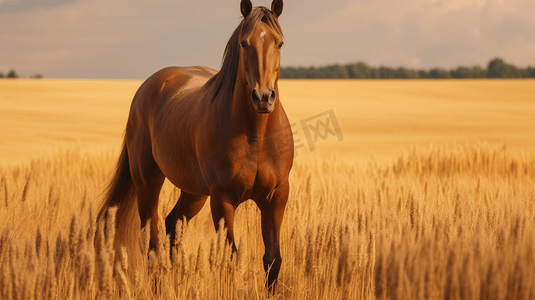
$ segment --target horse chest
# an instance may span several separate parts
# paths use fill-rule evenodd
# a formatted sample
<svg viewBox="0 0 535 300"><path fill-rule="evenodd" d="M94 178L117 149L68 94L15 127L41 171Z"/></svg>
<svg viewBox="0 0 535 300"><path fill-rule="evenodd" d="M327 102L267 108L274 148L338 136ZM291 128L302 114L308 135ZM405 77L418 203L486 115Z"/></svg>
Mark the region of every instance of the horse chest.
<svg viewBox="0 0 535 300"><path fill-rule="evenodd" d="M223 157L215 157L205 163L204 176L211 191L222 190L232 193L239 202L250 199L254 199L266 197L276 188L285 177L282 167L265 158L256 156L247 151Z"/></svg>
<svg viewBox="0 0 535 300"><path fill-rule="evenodd" d="M257 170L254 183L251 190L251 194L248 198L259 199L269 197L276 188L278 187L285 177L283 173L279 171L276 167L270 164L260 164Z"/></svg>

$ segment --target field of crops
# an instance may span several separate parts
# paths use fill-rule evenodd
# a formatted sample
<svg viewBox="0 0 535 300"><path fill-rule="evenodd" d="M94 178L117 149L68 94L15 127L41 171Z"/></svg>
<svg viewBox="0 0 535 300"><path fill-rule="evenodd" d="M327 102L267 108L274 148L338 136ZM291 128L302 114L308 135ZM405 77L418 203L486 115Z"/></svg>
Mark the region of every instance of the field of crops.
<svg viewBox="0 0 535 300"><path fill-rule="evenodd" d="M533 299L535 293L535 80L469 80L315 81L280 81L282 102L294 126L297 155L291 175L290 198L283 223L281 247L283 262L275 299ZM224 233L214 232L208 204L189 224L179 224L181 235L171 260L166 254L170 245L163 243L159 252L148 252L148 235L141 234L138 248L114 251L110 242L114 235L113 226L108 226L98 257L93 246L95 237L95 212L117 157L130 101L140 82L0 80L0 299L91 299L95 298L178 299L267 299L262 263L263 247L260 231L260 214L253 202L246 202L238 208L235 220L238 254L234 256L224 242ZM161 194L160 216L164 216L171 210L180 192L167 182ZM314 133L307 124L320 129L332 128L313 143L306 134ZM144 254L141 265L132 266L127 257L134 252Z"/></svg>

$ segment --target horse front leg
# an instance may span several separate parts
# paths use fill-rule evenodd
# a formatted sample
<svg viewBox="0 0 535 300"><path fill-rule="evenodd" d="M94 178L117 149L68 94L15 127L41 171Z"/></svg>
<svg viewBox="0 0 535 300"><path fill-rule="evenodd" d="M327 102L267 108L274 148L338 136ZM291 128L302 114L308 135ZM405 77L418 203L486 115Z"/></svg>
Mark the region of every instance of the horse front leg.
<svg viewBox="0 0 535 300"><path fill-rule="evenodd" d="M234 203L236 203L235 199L231 195L224 193L219 193L211 193L210 199L211 211L212 217L216 232L220 230L220 220L223 219L224 221L224 225L227 229L227 240L231 246L233 251L236 252L236 248L235 243L233 226L234 221L235 207Z"/></svg>
<svg viewBox="0 0 535 300"><path fill-rule="evenodd" d="M260 203L259 206L261 213L262 234L265 247L265 253L263 257L263 263L267 278L266 286L273 294L275 289L277 280L282 263L282 259L280 253L280 229L284 214L289 192L289 182L287 180L277 188L272 198L273 199L267 199L265 203Z"/></svg>

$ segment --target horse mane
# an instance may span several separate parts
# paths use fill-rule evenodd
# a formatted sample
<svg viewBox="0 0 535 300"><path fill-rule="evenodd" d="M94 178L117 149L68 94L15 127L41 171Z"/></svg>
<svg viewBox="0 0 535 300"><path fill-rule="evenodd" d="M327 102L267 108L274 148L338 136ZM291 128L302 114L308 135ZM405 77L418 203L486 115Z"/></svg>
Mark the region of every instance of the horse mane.
<svg viewBox="0 0 535 300"><path fill-rule="evenodd" d="M214 91L212 101L214 101L218 96L222 96L225 99L231 99L233 96L236 79L239 66L240 40L239 42L239 37L250 33L259 22L263 22L267 24L272 28L282 35L282 30L277 18L268 8L260 6L253 9L246 18L243 19L233 33L226 46L222 61L222 66L219 72L215 75L207 82L207 86L215 89Z"/></svg>

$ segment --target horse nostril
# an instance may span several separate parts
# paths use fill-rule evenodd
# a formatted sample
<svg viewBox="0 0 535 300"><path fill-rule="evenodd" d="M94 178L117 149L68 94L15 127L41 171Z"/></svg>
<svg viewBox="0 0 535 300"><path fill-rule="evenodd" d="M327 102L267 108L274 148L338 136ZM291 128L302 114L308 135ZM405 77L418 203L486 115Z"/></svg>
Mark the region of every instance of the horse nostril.
<svg viewBox="0 0 535 300"><path fill-rule="evenodd" d="M260 97L257 91L256 90L252 90L252 99L255 101L260 101Z"/></svg>
<svg viewBox="0 0 535 300"><path fill-rule="evenodd" d="M273 99L277 98L276 97L276 93L275 90L271 90L270 98Z"/></svg>

